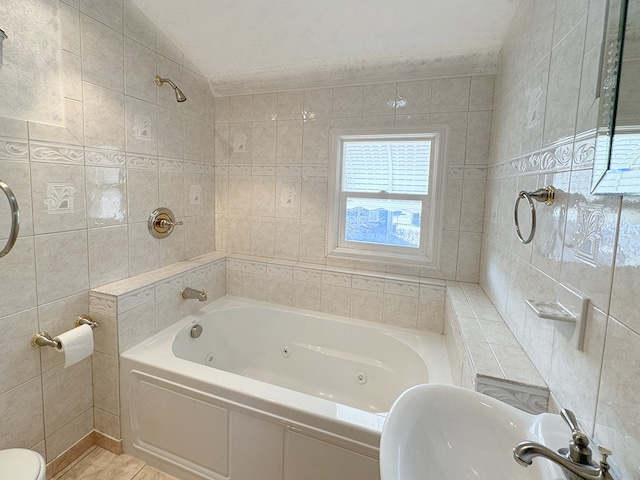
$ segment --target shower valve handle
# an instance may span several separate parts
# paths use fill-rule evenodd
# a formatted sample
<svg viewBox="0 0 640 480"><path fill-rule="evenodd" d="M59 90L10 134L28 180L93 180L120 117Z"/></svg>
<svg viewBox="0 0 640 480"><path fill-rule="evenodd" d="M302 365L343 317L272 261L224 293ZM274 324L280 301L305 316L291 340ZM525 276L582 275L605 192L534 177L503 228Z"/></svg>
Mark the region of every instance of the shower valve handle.
<svg viewBox="0 0 640 480"><path fill-rule="evenodd" d="M183 225L183 221L179 221L175 222L167 219L161 219L157 221L157 225L161 228L166 229L172 228L178 225Z"/></svg>
<svg viewBox="0 0 640 480"><path fill-rule="evenodd" d="M153 211L149 218L148 223L148 229L151 235L155 238L161 239L166 237L171 234L175 226L179 225L183 225L183 221L177 221L173 213L167 208L161 207Z"/></svg>

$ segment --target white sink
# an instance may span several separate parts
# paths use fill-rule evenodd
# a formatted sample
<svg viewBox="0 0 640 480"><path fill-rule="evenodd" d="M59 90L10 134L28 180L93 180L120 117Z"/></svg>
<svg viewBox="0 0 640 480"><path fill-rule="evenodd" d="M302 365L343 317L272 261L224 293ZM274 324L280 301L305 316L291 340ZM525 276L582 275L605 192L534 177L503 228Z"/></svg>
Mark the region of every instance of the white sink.
<svg viewBox="0 0 640 480"><path fill-rule="evenodd" d="M466 389L449 385L425 384L410 388L396 400L389 413L382 432L380 450L381 480L520 480L567 480L560 468L547 459L539 457L526 469L514 461L512 449L521 441L530 440L541 443L554 450L568 446L572 433L559 415L549 414L531 415L488 396Z"/></svg>

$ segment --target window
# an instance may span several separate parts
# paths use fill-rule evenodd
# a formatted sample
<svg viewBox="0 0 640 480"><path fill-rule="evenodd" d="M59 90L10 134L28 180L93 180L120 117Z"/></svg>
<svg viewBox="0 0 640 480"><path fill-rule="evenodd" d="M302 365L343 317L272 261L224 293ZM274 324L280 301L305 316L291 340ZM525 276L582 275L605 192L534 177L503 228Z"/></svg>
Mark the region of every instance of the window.
<svg viewBox="0 0 640 480"><path fill-rule="evenodd" d="M332 256L408 263L437 267L440 241L442 231L440 209L443 190L440 178L443 172L446 127L427 127L421 130L390 128L374 131L368 130L334 131L332 135L333 148L328 223L327 255Z"/></svg>

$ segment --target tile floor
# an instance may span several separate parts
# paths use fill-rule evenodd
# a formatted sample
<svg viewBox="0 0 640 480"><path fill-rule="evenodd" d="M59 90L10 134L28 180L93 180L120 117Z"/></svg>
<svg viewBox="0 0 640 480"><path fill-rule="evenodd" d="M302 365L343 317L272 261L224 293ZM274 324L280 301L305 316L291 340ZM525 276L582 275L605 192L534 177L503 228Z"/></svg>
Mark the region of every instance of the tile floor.
<svg viewBox="0 0 640 480"><path fill-rule="evenodd" d="M115 455L97 446L93 446L77 460L58 474L51 480L178 480L173 477L163 473L156 469L133 457L126 455Z"/></svg>

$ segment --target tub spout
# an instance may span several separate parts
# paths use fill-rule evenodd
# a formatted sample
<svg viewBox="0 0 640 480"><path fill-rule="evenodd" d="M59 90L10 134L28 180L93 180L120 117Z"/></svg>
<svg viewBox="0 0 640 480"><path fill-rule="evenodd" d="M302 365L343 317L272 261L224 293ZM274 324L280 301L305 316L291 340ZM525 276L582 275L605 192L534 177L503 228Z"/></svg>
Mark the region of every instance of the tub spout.
<svg viewBox="0 0 640 480"><path fill-rule="evenodd" d="M181 297L183 300L192 299L196 299L202 302L207 300L207 294L202 290L198 290L188 287L186 287L181 290Z"/></svg>

